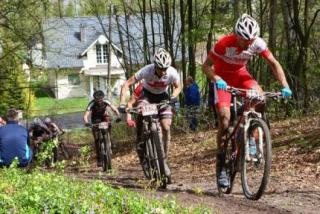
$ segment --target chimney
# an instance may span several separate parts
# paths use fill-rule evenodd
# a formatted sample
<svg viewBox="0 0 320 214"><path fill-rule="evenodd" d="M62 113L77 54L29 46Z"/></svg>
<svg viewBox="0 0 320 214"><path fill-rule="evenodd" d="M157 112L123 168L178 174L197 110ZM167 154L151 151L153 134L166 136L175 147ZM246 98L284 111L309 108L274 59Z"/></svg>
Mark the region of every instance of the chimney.
<svg viewBox="0 0 320 214"><path fill-rule="evenodd" d="M84 24L80 24L80 40L81 42L85 42L86 40L86 26Z"/></svg>

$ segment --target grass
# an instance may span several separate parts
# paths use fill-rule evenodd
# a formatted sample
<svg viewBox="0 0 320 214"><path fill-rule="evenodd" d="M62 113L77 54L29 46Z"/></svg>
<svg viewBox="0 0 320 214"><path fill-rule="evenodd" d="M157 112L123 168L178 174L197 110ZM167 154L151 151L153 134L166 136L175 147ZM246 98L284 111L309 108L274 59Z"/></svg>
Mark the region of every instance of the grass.
<svg viewBox="0 0 320 214"><path fill-rule="evenodd" d="M61 99L61 100L53 98L47 97L37 97L35 101L35 107L32 111L32 115L35 116L42 116L47 115L60 114L84 111L89 101L87 98L77 98Z"/></svg>

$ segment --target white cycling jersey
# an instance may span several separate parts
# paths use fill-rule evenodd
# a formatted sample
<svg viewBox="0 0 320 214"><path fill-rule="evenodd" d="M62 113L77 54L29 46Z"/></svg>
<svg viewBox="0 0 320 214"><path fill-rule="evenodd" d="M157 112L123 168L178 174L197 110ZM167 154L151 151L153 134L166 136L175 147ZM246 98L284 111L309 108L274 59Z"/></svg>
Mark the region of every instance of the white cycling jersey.
<svg viewBox="0 0 320 214"><path fill-rule="evenodd" d="M135 74L135 78L137 81L144 80L143 83L143 88L154 94L161 94L167 92L168 88L169 85L175 83L179 83L180 79L180 78L176 69L171 66L167 68L167 72L166 75L165 75L160 78L154 73L156 69L154 64L150 64L142 68Z"/></svg>

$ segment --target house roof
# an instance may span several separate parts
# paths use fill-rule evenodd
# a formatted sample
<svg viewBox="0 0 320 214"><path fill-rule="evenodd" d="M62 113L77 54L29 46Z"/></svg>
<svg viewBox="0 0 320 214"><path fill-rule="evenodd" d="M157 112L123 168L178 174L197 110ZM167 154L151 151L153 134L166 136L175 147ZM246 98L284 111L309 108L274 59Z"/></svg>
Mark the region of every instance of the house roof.
<svg viewBox="0 0 320 214"><path fill-rule="evenodd" d="M83 67L83 62L81 57L97 40L100 35L104 35L108 36L109 22L109 16L104 16L99 19L96 17L77 17L55 18L51 18L44 21L43 25L45 49L46 68L66 68ZM129 21L129 36L127 36L125 29L125 16L119 16L119 21L124 43L125 44L124 53L128 56L128 43L130 44L131 54L134 64L142 64L144 61L143 48L143 27L141 17L134 16L130 16ZM153 23L155 31L155 39L156 47L163 46L163 38L161 20L160 16L156 16ZM118 50L122 50L121 47L118 28L114 17L112 17L111 28L111 40L113 44ZM150 16L146 17L148 36L148 41L150 48L152 45L152 37ZM85 40L81 42L80 35L80 26L84 26ZM179 28L175 26L176 32L179 32ZM174 57L179 59L179 56Z"/></svg>

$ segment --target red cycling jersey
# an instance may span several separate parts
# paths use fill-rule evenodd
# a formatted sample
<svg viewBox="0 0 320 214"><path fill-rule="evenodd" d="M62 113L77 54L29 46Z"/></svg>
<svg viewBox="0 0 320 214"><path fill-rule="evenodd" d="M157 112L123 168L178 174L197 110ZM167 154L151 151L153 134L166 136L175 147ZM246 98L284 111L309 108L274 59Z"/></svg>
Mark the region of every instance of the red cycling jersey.
<svg viewBox="0 0 320 214"><path fill-rule="evenodd" d="M139 84L134 90L133 94L136 99L139 99L142 94L143 87L143 83L139 83Z"/></svg>
<svg viewBox="0 0 320 214"><path fill-rule="evenodd" d="M254 40L252 44L245 50L240 47L237 41L237 37L234 33L229 35L222 37L211 49L208 54L208 58L214 62L214 68L215 74L220 76L228 85L235 87L247 89L253 88L254 86L258 85L257 83L251 76L247 70L246 66L248 62L254 55L258 54L266 59L271 53L267 47L266 42L262 38L258 37ZM230 93L228 93L222 90L218 90L214 89L217 96L215 96L215 102L218 108L230 106L231 97Z"/></svg>

